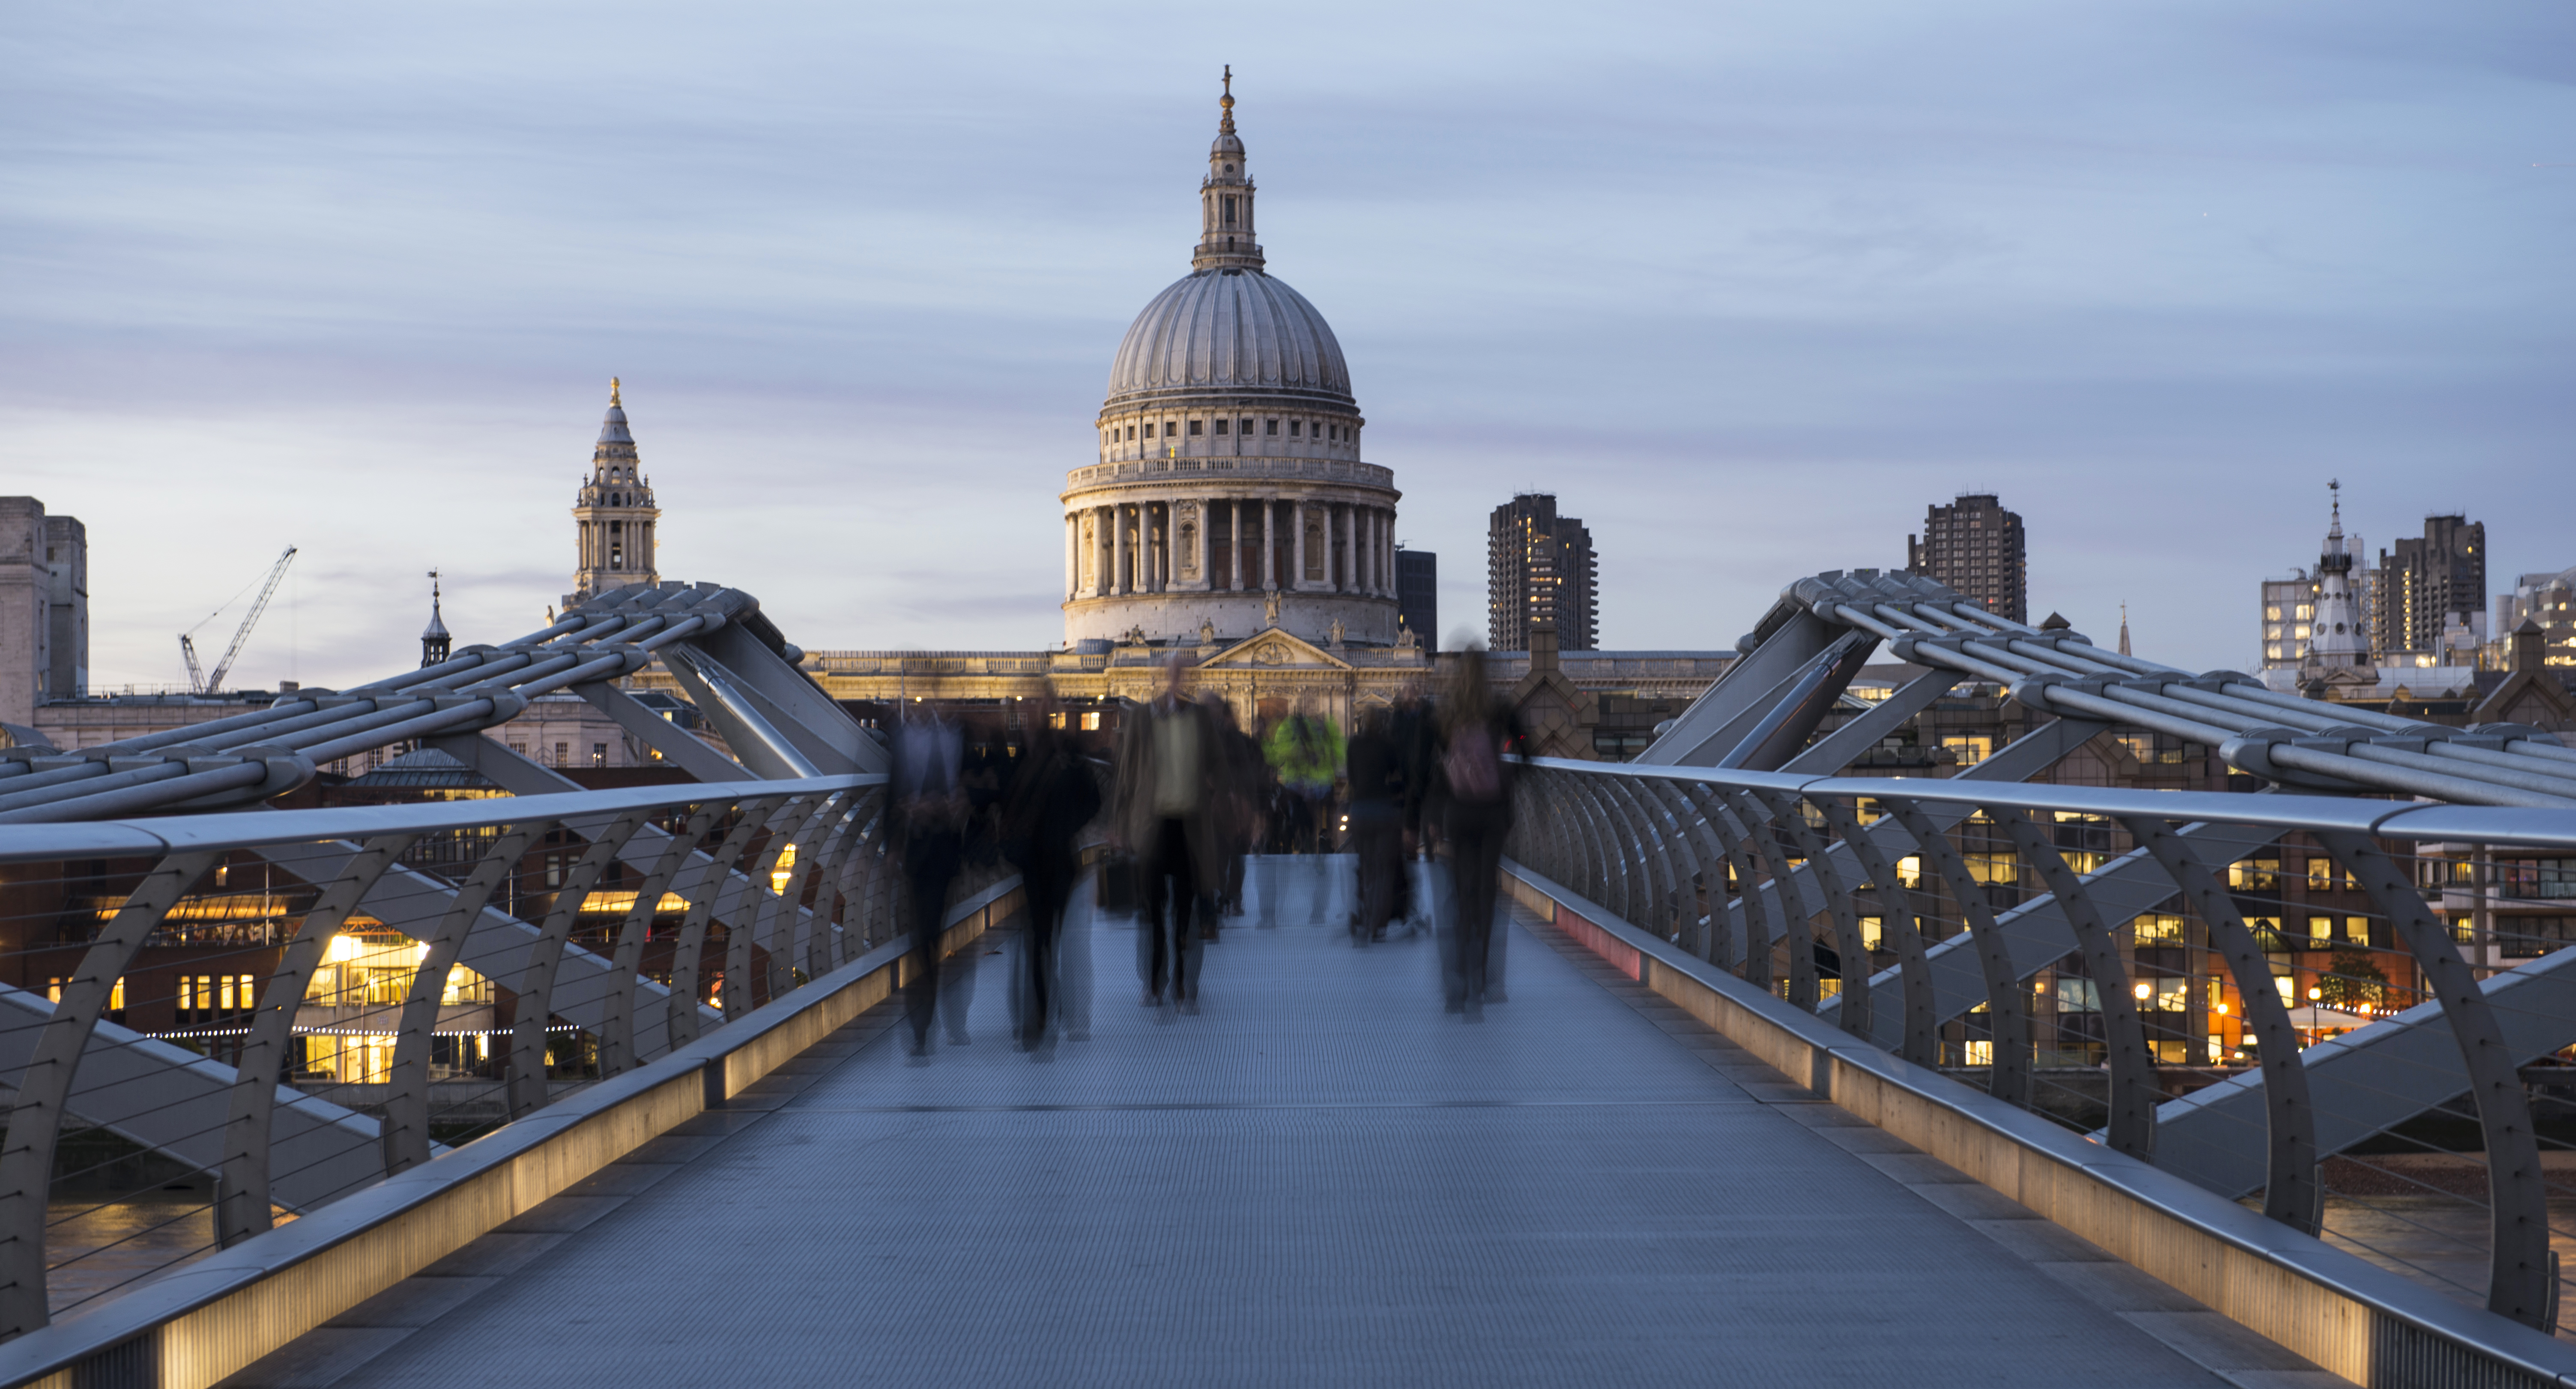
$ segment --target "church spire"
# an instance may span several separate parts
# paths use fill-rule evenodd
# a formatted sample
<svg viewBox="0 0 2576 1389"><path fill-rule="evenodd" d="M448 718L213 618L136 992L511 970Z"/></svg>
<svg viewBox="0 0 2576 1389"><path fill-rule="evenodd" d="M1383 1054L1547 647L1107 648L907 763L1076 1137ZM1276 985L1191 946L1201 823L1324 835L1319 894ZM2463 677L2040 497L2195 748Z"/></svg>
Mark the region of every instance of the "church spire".
<svg viewBox="0 0 2576 1389"><path fill-rule="evenodd" d="M2372 667L2372 657L2360 613L2359 597L2352 585L2353 562L2340 521L2340 480L2330 480L2330 525L2316 575L2316 595L2309 630L2309 643L2302 657L2302 671L2312 677L2327 671Z"/></svg>
<svg viewBox="0 0 2576 1389"><path fill-rule="evenodd" d="M433 609L431 617L421 636L422 648L421 666L425 669L442 663L450 657L452 636L443 621L440 609L440 571L430 570L427 575L433 581Z"/></svg>
<svg viewBox="0 0 2576 1389"><path fill-rule="evenodd" d="M1253 210L1256 189L1249 175L1243 147L1234 125L1230 64L1225 68L1219 131L1211 147L1209 171L1202 185L1202 236L1192 259L1193 272L1262 270L1265 260L1255 237Z"/></svg>

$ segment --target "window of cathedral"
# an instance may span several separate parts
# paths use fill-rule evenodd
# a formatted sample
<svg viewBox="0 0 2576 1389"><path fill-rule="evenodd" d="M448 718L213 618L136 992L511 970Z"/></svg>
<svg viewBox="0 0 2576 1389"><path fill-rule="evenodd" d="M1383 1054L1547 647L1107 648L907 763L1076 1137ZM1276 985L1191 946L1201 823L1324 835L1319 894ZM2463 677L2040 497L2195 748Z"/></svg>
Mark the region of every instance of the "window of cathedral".
<svg viewBox="0 0 2576 1389"><path fill-rule="evenodd" d="M1177 436L1179 427L1177 422L1171 421L1165 421L1163 427L1163 435L1168 438Z"/></svg>
<svg viewBox="0 0 2576 1389"><path fill-rule="evenodd" d="M1290 437L1299 437L1301 429L1302 421L1292 420L1289 423L1289 433Z"/></svg>
<svg viewBox="0 0 2576 1389"><path fill-rule="evenodd" d="M1203 421L1193 418L1188 423L1188 433L1192 436L1200 436L1203 432Z"/></svg>
<svg viewBox="0 0 2576 1389"><path fill-rule="evenodd" d="M1134 440L1137 436L1136 426L1131 425L1126 427L1126 432L1125 437L1129 440Z"/></svg>
<svg viewBox="0 0 2576 1389"><path fill-rule="evenodd" d="M1229 419L1219 418L1214 421L1214 433L1221 436L1228 434Z"/></svg>
<svg viewBox="0 0 2576 1389"><path fill-rule="evenodd" d="M1247 437L1253 433L1253 420L1248 416L1239 421L1240 432Z"/></svg>
<svg viewBox="0 0 2576 1389"><path fill-rule="evenodd" d="M1269 436L1277 436L1280 431L1280 421L1274 417L1265 421L1265 434Z"/></svg>

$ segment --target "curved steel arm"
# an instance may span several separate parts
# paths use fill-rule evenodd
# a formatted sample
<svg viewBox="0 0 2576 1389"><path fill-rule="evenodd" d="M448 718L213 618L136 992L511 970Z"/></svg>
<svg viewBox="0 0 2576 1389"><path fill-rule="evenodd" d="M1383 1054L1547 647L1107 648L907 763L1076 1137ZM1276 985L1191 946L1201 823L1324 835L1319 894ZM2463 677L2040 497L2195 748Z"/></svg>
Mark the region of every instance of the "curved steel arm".
<svg viewBox="0 0 2576 1389"><path fill-rule="evenodd" d="M1944 832L1913 801L1882 796L1881 801L1898 820L1959 903L1984 975L1992 1053L1988 1092L2008 1102L2027 1107L2030 1099L2030 1033L2028 1011L2010 952L1983 891Z"/></svg>
<svg viewBox="0 0 2576 1389"><path fill-rule="evenodd" d="M2554 1303L2547 1193L2528 1096L2492 1006L2452 939L2402 872L2363 835L2327 831L2315 837L2356 878L2418 962L2446 1020L2467 1072L2485 1143L2491 1207L2490 1311L2547 1331Z"/></svg>
<svg viewBox="0 0 2576 1389"><path fill-rule="evenodd" d="M763 849L750 898L738 907L739 923L728 922L725 985L721 1004L728 1021L741 1017L754 1006L752 979L754 945L765 941L765 926L781 910L778 890L773 884L778 862L790 845L795 844L828 798L817 796L792 799L781 815L785 821L775 829Z"/></svg>
<svg viewBox="0 0 2576 1389"><path fill-rule="evenodd" d="M745 858L751 844L787 800L782 796L738 802L738 819L717 851L702 863L697 889L683 893L692 903L675 946L672 989L666 1004L666 1032L674 1049L699 1039L701 1029L697 1001L704 943L715 911L718 895Z"/></svg>
<svg viewBox="0 0 2576 1389"><path fill-rule="evenodd" d="M529 844L554 826L550 821L531 821L509 826L483 855L425 944L424 958L410 982L399 1024L381 1134L385 1172L390 1176L430 1160L433 1147L428 1125L429 1069L431 1045L445 984L459 959L472 928L496 890L517 870Z"/></svg>
<svg viewBox="0 0 2576 1389"><path fill-rule="evenodd" d="M651 808L628 811L604 829L570 870L552 902L540 936L530 951L516 1002L507 1092L510 1117L520 1118L545 1104L549 1098L547 1040L553 990L565 947L584 901L627 842L653 818Z"/></svg>
<svg viewBox="0 0 2576 1389"><path fill-rule="evenodd" d="M1939 1060L1937 996L1931 976L1927 947L1913 912L1910 892L1902 885L1882 844L1861 824L1854 809L1839 799L1808 797L1822 808L1833 828L1859 861L1880 911L1883 937L1897 956L1902 1003L1903 1029L1898 1054L1913 1064L1936 1068Z"/></svg>
<svg viewBox="0 0 2576 1389"><path fill-rule="evenodd" d="M2297 1033L2273 979L2268 961L2230 896L2185 840L2163 820L2123 816L2122 822L2198 910L2235 979L2249 1029L2255 1034L2266 1110L2267 1174L2264 1214L2305 1233L2318 1233L2322 1198L2314 1111Z"/></svg>
<svg viewBox="0 0 2576 1389"><path fill-rule="evenodd" d="M639 1063L634 1041L636 999L640 989L642 958L661 899L723 811L722 804L705 804L690 815L680 833L670 836L659 859L646 875L614 947L609 998L598 1038L602 1077L619 1074Z"/></svg>
<svg viewBox="0 0 2576 1389"><path fill-rule="evenodd" d="M1821 837L1804 816L1805 803L1792 794L1757 793L1776 822L1786 826L1797 842L1814 889L1822 896L1834 931L1840 963L1838 1025L1855 1036L1869 1038L1871 1024L1868 955L1863 945L1851 896Z"/></svg>
<svg viewBox="0 0 2576 1389"><path fill-rule="evenodd" d="M125 969L169 909L223 857L220 849L169 854L154 866L81 958L20 1079L4 1140L0 1140L0 1280L0 1339L46 1326L49 1318L45 1251L48 1200L60 1126L79 1060Z"/></svg>
<svg viewBox="0 0 2576 1389"><path fill-rule="evenodd" d="M2152 1161L2157 1105L2162 1091L2117 944L2079 876L2071 869L2050 839L2022 812L2002 806L1988 806L1988 815L2007 829L2021 858L2033 865L2062 906L2090 978L2095 982L2103 1025L2110 1078L2109 1113L2105 1137L2110 1148Z"/></svg>
<svg viewBox="0 0 2576 1389"><path fill-rule="evenodd" d="M1818 1002L1813 943L1813 911L1796 883L1785 851L1771 827L1769 811L1747 791L1722 792L1745 830L1745 840L1762 858L1780 895L1773 904L1778 914L1779 934L1756 941L1760 953L1768 964L1772 938L1781 941L1787 956L1789 972L1788 1001L1812 1013Z"/></svg>
<svg viewBox="0 0 2576 1389"><path fill-rule="evenodd" d="M356 905L419 836L401 833L373 838L362 846L301 919L266 986L238 1060L238 1075L232 1090L216 1213L217 1239L227 1247L271 1228L271 1123L293 1023L324 953Z"/></svg>

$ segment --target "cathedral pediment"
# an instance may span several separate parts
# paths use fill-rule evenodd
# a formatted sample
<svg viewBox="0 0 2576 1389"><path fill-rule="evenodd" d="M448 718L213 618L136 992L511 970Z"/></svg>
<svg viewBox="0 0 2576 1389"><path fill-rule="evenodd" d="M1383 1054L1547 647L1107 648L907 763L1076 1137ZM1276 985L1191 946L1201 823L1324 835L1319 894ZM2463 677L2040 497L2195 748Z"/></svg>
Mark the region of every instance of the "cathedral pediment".
<svg viewBox="0 0 2576 1389"><path fill-rule="evenodd" d="M1202 663L1199 669L1270 669L1293 668L1344 670L1354 669L1349 663L1316 646L1279 629L1273 627L1220 652Z"/></svg>

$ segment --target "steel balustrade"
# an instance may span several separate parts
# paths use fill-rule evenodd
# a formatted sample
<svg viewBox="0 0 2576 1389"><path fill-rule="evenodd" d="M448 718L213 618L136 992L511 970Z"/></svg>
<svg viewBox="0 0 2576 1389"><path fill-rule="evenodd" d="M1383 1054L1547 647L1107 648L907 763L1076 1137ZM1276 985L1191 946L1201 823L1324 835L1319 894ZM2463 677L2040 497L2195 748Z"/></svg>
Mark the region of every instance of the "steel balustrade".
<svg viewBox="0 0 2576 1389"><path fill-rule="evenodd" d="M2158 1072L2113 931L2177 894L2207 923L2241 1000L2263 1103L2265 1214L2304 1233L2319 1230L2323 1156L2300 1038L2258 937L2222 876L2235 860L2294 831L2314 837L2359 882L2422 971L2458 1055L2453 1095L2465 1093L2477 1110L2492 1195L2487 1305L2501 1315L2546 1328L2556 1315L2547 1208L2530 1107L2495 1000L2514 989L2512 970L2480 982L2447 931L2379 842L2456 842L2472 838L2576 850L2576 813L2545 809L2465 809L2294 794L2214 794L2021 785L1968 778L1885 780L1534 758L1522 760L1510 853L1646 930L1802 1007L1814 1007L1815 920L1826 917L1845 961L1841 1025L1925 1065L1936 1064L1947 999L1936 1004L1929 935L1893 860L1912 854L1961 906L1963 947L1976 955L1992 1046L1983 1077L1993 1095L2031 1105L2033 1026L2026 995L2031 974L2071 957L2099 992L2109 1112L2102 1142L2150 1162L2159 1148ZM1973 823L2006 841L2046 888L2048 909L1998 913L1952 836ZM2122 827L2138 847L2080 873L2042 827L2066 819ZM1880 919L1880 948L1896 956L1897 1006L1870 1008L1859 919ZM2350 1035L2357 1047L2378 1029L2427 1026L2419 1011ZM1774 985L1771 947L1788 943L1790 976ZM1859 818L1864 801L1885 811L1874 823Z"/></svg>
<svg viewBox="0 0 2576 1389"><path fill-rule="evenodd" d="M696 1037L705 1017L696 1005L695 960L718 919L728 925L728 1017L748 1016L750 970L773 961L772 998L802 983L786 965L802 960L807 978L897 933L882 850L884 776L871 774L334 810L261 812L24 828L0 838L0 862L39 862L108 857L152 863L62 983L60 1003L19 1002L42 1018L0 1142L0 1337L47 1324L47 1202L64 1122L92 1082L80 1078L117 984L163 919L232 853L264 851L327 868L257 998L236 1068L198 1059L185 1073L229 1072L213 1215L218 1241L231 1245L269 1228L283 1187L329 1189L295 1198L300 1211L376 1176L413 1169L433 1158L429 1051L451 971L477 962L466 950L501 888L551 836L584 840L535 930L480 964L508 963L519 1006L500 1081L512 1119L536 1112L552 1098L546 1042L568 961L606 966L616 980L594 1017L602 1076L633 1068ZM490 836L433 916L406 915L420 952L397 1002L381 1122L367 1122L279 1083L296 1012L352 917L416 843L467 831ZM632 908L619 916L608 962L571 943L580 914L610 863L654 821L682 826L659 846ZM688 902L663 1025L638 1038L642 952L666 892L676 889ZM783 888L738 872L754 852L771 871L791 842L799 848ZM338 1121L281 1128L274 1117L285 1108L342 1116ZM728 815L736 818L714 854L699 847ZM116 1084L151 1083L118 1070ZM330 853L286 852L320 844ZM793 909L810 892L814 910Z"/></svg>

